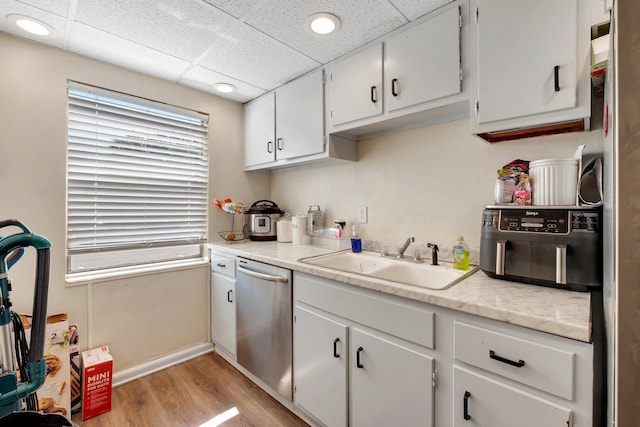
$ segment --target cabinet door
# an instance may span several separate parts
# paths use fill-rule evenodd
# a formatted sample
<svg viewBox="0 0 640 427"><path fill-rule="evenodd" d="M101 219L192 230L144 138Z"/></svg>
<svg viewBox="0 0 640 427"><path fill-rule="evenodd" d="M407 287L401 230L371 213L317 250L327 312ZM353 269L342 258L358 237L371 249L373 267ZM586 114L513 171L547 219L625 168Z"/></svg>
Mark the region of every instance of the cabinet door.
<svg viewBox="0 0 640 427"><path fill-rule="evenodd" d="M434 414L433 376L434 362L432 358L416 352L400 344L373 335L357 328L353 328L351 338L350 380L351 386L351 425L364 427L401 425L405 427L416 426L428 427L433 426Z"/></svg>
<svg viewBox="0 0 640 427"><path fill-rule="evenodd" d="M324 101L323 70L320 69L282 86L276 90L276 160L287 159L320 153L324 150Z"/></svg>
<svg viewBox="0 0 640 427"><path fill-rule="evenodd" d="M397 35L385 42L385 58L384 62L385 82L385 98L388 112L461 93L460 14L460 7L454 7L423 23Z"/></svg>
<svg viewBox="0 0 640 427"><path fill-rule="evenodd" d="M481 375L471 372L454 365L454 427L548 427L566 427L571 425L572 415L571 410L518 389Z"/></svg>
<svg viewBox="0 0 640 427"><path fill-rule="evenodd" d="M475 34L477 70L477 119L480 124L573 108L577 105L577 39L578 29L577 0L539 0L534 2L523 0L478 0L477 25Z"/></svg>
<svg viewBox="0 0 640 427"><path fill-rule="evenodd" d="M244 157L245 167L275 161L275 94L272 92L245 105L244 118L245 118L244 129Z"/></svg>
<svg viewBox="0 0 640 427"><path fill-rule="evenodd" d="M348 353L347 332L347 326L301 307L296 306L295 310L294 335L294 356L295 402L328 427L347 425L347 357Z"/></svg>
<svg viewBox="0 0 640 427"><path fill-rule="evenodd" d="M235 356L236 354L236 321L235 298L235 279L224 275L213 273L211 279L211 332L214 343L223 347L230 353Z"/></svg>
<svg viewBox="0 0 640 427"><path fill-rule="evenodd" d="M334 126L382 114L383 110L382 49L382 44L378 44L349 57L332 64L330 71L329 84L329 91L331 123Z"/></svg>

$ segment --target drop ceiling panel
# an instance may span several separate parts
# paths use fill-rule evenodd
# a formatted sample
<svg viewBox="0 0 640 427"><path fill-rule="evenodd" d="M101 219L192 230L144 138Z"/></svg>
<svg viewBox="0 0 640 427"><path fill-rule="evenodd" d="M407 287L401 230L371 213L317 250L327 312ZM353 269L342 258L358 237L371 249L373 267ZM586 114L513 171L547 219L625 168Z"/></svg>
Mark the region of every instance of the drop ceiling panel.
<svg viewBox="0 0 640 427"><path fill-rule="evenodd" d="M177 83L217 95L221 94L213 90L212 86L216 83L224 82L232 84L238 88L238 92L223 95L229 99L244 103L265 93L266 91L236 79L230 77L207 69L199 66L195 66L185 72L182 77Z"/></svg>
<svg viewBox="0 0 640 427"><path fill-rule="evenodd" d="M217 38L221 30L232 25L235 21L232 17L205 3L187 0L179 1L135 0L83 0L78 2L78 6L75 19L80 22L139 44L188 61L193 61L205 51Z"/></svg>
<svg viewBox="0 0 640 427"><path fill-rule="evenodd" d="M252 99L361 46L453 0L149 0L0 0L0 31L73 52L212 93L212 84L223 80L238 87L238 93L217 95L242 102ZM333 35L321 36L310 33L305 26L308 15L319 11L335 13L342 21L342 29ZM26 34L6 18L10 14L23 14L44 22L56 30L54 37L44 38Z"/></svg>
<svg viewBox="0 0 640 427"><path fill-rule="evenodd" d="M240 18L245 15L249 13L253 7L257 4L266 1L264 0L204 0L205 2L210 4L216 7L237 18Z"/></svg>
<svg viewBox="0 0 640 427"><path fill-rule="evenodd" d="M272 89L322 64L282 44L247 25L241 24L234 27L215 43L209 53L202 58L199 64L213 71L230 76L263 89Z"/></svg>
<svg viewBox="0 0 640 427"><path fill-rule="evenodd" d="M60 48L63 46L64 37L66 22L65 18L42 9L33 7L23 3L10 0L0 0L0 31L18 35L20 37ZM25 32L17 31L13 22L9 17L13 14L17 14L29 16L37 19L47 24L55 30L56 34L50 37L42 38Z"/></svg>
<svg viewBox="0 0 640 427"><path fill-rule="evenodd" d="M17 2L32 6L39 9L56 14L60 16L66 17L68 13L69 7L69 0L18 0Z"/></svg>
<svg viewBox="0 0 640 427"><path fill-rule="evenodd" d="M392 0L392 2L406 17L412 21L422 16L427 13L440 7L445 4L452 2L454 0Z"/></svg>
<svg viewBox="0 0 640 427"><path fill-rule="evenodd" d="M246 22L262 32L320 62L325 63L409 22L393 7L387 2L376 0L343 1L335 0L325 0L312 2L305 0L283 0L276 2L263 2L251 15L246 17ZM340 31L327 35L319 35L311 33L307 28L306 21L308 17L314 13L330 11L341 19L342 23Z"/></svg>
<svg viewBox="0 0 640 427"><path fill-rule="evenodd" d="M69 47L71 51L129 69L175 82L188 66L189 62L184 61L156 50L150 49L130 41L82 24L73 24L71 41Z"/></svg>

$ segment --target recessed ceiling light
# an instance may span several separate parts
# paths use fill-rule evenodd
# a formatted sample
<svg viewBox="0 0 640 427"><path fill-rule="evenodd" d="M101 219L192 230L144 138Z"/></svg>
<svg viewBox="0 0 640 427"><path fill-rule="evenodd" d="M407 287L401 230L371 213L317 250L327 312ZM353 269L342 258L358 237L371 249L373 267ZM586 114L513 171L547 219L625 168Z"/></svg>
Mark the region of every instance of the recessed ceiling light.
<svg viewBox="0 0 640 427"><path fill-rule="evenodd" d="M330 13L320 12L322 13L316 13L312 15L307 18L307 24L311 31L317 34L325 35L336 31L340 28L341 22L337 16Z"/></svg>
<svg viewBox="0 0 640 427"><path fill-rule="evenodd" d="M23 15L15 14L11 14L7 16L8 20L16 25L23 30L31 34L43 37L53 37L56 33L54 29L49 25L35 18Z"/></svg>
<svg viewBox="0 0 640 427"><path fill-rule="evenodd" d="M221 93L231 93L236 91L237 87L231 84L227 83L217 83L213 85L213 88L217 91Z"/></svg>

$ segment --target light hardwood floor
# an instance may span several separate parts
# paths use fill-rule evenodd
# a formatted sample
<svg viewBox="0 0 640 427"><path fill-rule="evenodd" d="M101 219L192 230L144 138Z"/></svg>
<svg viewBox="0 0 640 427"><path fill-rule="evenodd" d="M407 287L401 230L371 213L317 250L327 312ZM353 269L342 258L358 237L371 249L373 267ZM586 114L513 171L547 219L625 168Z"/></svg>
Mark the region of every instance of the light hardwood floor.
<svg viewBox="0 0 640 427"><path fill-rule="evenodd" d="M224 427L272 427L307 426L307 424L254 384L222 358L213 352L172 367L114 388L112 398L112 410L83 422L79 413L73 415L72 420L82 427L120 427L124 426L147 427L199 427L221 414L235 407L240 413L220 425ZM205 427L212 427L218 424L211 422Z"/></svg>

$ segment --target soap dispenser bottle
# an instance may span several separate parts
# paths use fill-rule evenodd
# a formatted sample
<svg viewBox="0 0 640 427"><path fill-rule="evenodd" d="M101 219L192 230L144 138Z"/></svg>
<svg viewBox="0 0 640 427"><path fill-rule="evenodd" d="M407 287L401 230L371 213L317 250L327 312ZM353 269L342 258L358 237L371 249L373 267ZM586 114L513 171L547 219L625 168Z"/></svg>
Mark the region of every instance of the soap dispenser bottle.
<svg viewBox="0 0 640 427"><path fill-rule="evenodd" d="M464 270L470 270L469 259L469 255L470 253L468 247L465 243L462 234L460 234L458 240L454 244L452 248L453 260L453 267L457 269Z"/></svg>
<svg viewBox="0 0 640 427"><path fill-rule="evenodd" d="M361 236L358 229L357 225L353 225L352 227L351 234L351 244L352 252L357 253L363 252L362 251L362 245Z"/></svg>

